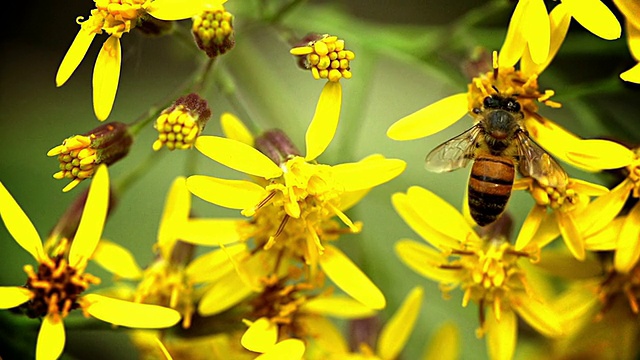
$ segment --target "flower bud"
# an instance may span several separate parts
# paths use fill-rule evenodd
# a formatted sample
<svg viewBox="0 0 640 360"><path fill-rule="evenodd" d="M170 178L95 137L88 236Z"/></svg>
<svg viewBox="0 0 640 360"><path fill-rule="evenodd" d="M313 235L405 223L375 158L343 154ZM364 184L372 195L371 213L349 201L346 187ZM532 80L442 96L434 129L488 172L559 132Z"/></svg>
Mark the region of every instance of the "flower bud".
<svg viewBox="0 0 640 360"><path fill-rule="evenodd" d="M205 51L210 58L214 58L225 53L233 48L235 44L233 25L233 15L225 10L222 5L213 5L207 4L204 11L199 15L193 16L192 31L193 35L198 46L201 50Z"/></svg>
<svg viewBox="0 0 640 360"><path fill-rule="evenodd" d="M206 100L202 99L199 95L193 93L177 99L172 106L163 111L156 121L155 127L159 134L157 139L153 144L154 151L158 151L165 144L169 150L180 149L188 149L192 147L197 137L200 135L211 115L211 111Z"/></svg>
<svg viewBox="0 0 640 360"><path fill-rule="evenodd" d="M156 18L152 16L143 16L140 20L134 29L135 29L149 36L160 36L171 33L174 28L174 21L161 20Z"/></svg>
<svg viewBox="0 0 640 360"><path fill-rule="evenodd" d="M277 164L280 165L286 162L291 156L301 156L299 151L285 133L278 129L273 129L265 132L260 136L255 139L255 148L264 154Z"/></svg>
<svg viewBox="0 0 640 360"><path fill-rule="evenodd" d="M56 146L47 153L48 156L57 156L60 163L60 171L52 176L57 179L68 179L72 180L68 185L63 188L63 192L67 192L75 187L83 180L92 176L98 165L103 163L109 165L114 163L127 155L133 142L133 138L128 130L128 125L117 122L111 122L100 126L82 135L76 135L68 138L63 141L62 145Z"/></svg>
<svg viewBox="0 0 640 360"><path fill-rule="evenodd" d="M336 36L331 36L327 34L322 35L318 34L308 34L297 44L290 50L290 53L299 57L298 65L304 69L311 70L312 74L315 79L327 79L333 82L337 82L343 77L347 79L351 78L352 74L350 70L350 61L355 58L354 52L345 49L344 40L340 39Z"/></svg>

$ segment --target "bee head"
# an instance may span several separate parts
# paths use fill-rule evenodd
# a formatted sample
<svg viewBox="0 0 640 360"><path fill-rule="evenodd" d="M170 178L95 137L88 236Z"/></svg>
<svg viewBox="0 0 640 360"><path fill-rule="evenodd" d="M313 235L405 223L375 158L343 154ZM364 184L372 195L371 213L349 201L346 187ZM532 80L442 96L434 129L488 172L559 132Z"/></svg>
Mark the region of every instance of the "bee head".
<svg viewBox="0 0 640 360"><path fill-rule="evenodd" d="M519 102L517 101L515 97L509 96L505 97L499 94L496 94L485 97L483 101L483 107L486 109L501 109L510 112L515 113L519 113L521 109Z"/></svg>

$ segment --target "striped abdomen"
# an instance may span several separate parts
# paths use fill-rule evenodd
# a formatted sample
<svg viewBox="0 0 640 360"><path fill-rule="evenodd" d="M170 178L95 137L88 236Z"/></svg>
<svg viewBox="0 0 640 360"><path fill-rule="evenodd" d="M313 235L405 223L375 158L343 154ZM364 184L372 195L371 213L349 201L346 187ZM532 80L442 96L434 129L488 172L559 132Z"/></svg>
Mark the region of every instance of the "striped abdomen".
<svg viewBox="0 0 640 360"><path fill-rule="evenodd" d="M471 215L478 225L483 226L487 225L495 221L504 210L510 196L514 180L515 174L514 162L508 158L490 155L486 154L477 156L472 167L468 187L468 202Z"/></svg>

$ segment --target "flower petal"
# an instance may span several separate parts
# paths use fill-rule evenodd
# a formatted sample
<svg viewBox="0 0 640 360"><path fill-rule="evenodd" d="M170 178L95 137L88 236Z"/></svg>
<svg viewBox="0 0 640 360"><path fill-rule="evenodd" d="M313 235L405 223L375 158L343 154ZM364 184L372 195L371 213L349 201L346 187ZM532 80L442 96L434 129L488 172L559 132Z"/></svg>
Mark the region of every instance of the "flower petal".
<svg viewBox="0 0 640 360"><path fill-rule="evenodd" d="M540 225L546 214L546 207L542 206L534 205L529 213L525 219L521 228L518 234L515 244L515 249L519 251L525 248L533 239Z"/></svg>
<svg viewBox="0 0 640 360"><path fill-rule="evenodd" d="M0 289L0 309L9 309L20 305L30 300L32 296L32 292L24 287L8 286L2 286Z"/></svg>
<svg viewBox="0 0 640 360"><path fill-rule="evenodd" d="M550 40L549 53L547 58L544 62L537 64L531 58L529 52L525 51L520 62L520 67L523 75L527 78L535 74L541 74L553 60L564 40L568 31L571 20L571 16L566 12L566 8L562 3L558 3L549 14L550 30Z"/></svg>
<svg viewBox="0 0 640 360"><path fill-rule="evenodd" d="M92 257L94 251L101 237L106 218L109 205L109 195L110 191L108 170L106 165L100 165L94 175L90 186L85 205L76 234L69 250L69 263L72 267L76 267L85 261Z"/></svg>
<svg viewBox="0 0 640 360"><path fill-rule="evenodd" d="M514 312L510 309L502 309L500 316L500 320L497 320L492 307L488 307L487 314L485 322L487 347L490 359L495 360L511 360L515 351L518 330L517 325L517 319Z"/></svg>
<svg viewBox="0 0 640 360"><path fill-rule="evenodd" d="M640 256L640 205L636 203L626 217L623 223L619 234L617 246L614 259L614 264L615 268L618 272L627 273L636 265Z"/></svg>
<svg viewBox="0 0 640 360"><path fill-rule="evenodd" d="M268 350L268 352L259 356L254 360L297 360L302 359L305 352L305 344L301 339L290 338L277 343L277 344Z"/></svg>
<svg viewBox="0 0 640 360"><path fill-rule="evenodd" d="M276 344L278 335L278 326L267 319L268 318L263 317L252 323L242 336L241 341L242 346L248 350L255 352L263 353L269 350Z"/></svg>
<svg viewBox="0 0 640 360"><path fill-rule="evenodd" d="M282 175L283 172L281 168L265 155L256 149L244 143L231 139L215 136L200 136L196 141L195 145L198 150L211 159L235 170L268 179L276 178Z"/></svg>
<svg viewBox="0 0 640 360"><path fill-rule="evenodd" d="M134 280L142 277L142 271L131 252L118 244L103 239L98 244L93 254L92 260L108 271L121 278Z"/></svg>
<svg viewBox="0 0 640 360"><path fill-rule="evenodd" d="M200 175L194 175L187 178L187 187L190 192L208 202L225 207L233 209L243 209L252 208L265 198L267 194L266 190L262 187L252 182L239 180L228 180Z"/></svg>
<svg viewBox="0 0 640 360"><path fill-rule="evenodd" d="M333 166L332 170L337 181L343 185L346 192L369 189L392 180L403 172L406 168L406 164L403 160L395 159L386 159L382 158L377 160L362 161L354 163L346 163Z"/></svg>
<svg viewBox="0 0 640 360"><path fill-rule="evenodd" d="M594 34L606 40L613 40L621 37L621 28L620 24L610 9L599 0L563 0L562 2L567 7L567 11L585 28Z"/></svg>
<svg viewBox="0 0 640 360"><path fill-rule="evenodd" d="M439 252L421 243L407 239L396 241L395 248L395 252L404 264L422 276L440 283L453 284L459 283L462 275L461 270L449 269L444 269L439 266L447 263L447 259Z"/></svg>
<svg viewBox="0 0 640 360"><path fill-rule="evenodd" d="M436 133L448 127L463 117L468 111L468 103L467 92L453 95L440 100L401 119L392 124L387 131L387 136L394 140L412 140L428 136Z"/></svg>
<svg viewBox="0 0 640 360"><path fill-rule="evenodd" d="M149 14L158 19L167 21L176 20L181 20L190 18L202 12L204 8L205 1L201 0L153 0L146 9ZM222 4L227 1L215 1L215 2L208 0L207 3Z"/></svg>
<svg viewBox="0 0 640 360"><path fill-rule="evenodd" d="M55 360L62 354L64 347L66 338L64 324L58 314L48 314L43 320L38 335L36 349L36 360L49 360L47 359Z"/></svg>
<svg viewBox="0 0 640 360"><path fill-rule="evenodd" d="M92 81L93 87L93 97L94 111L97 118L101 121L105 120L109 115L112 109L116 94L119 81L121 64L121 47L119 37L111 35L104 43L100 51L94 67L93 77Z"/></svg>
<svg viewBox="0 0 640 360"><path fill-rule="evenodd" d="M567 153L567 158L574 162L583 166L604 170L609 169L615 169L628 166L635 158L633 151L618 143L612 141L597 139L578 140L572 144L570 149Z"/></svg>
<svg viewBox="0 0 640 360"><path fill-rule="evenodd" d="M620 74L620 78L625 81L640 84L640 62L630 69Z"/></svg>
<svg viewBox="0 0 640 360"><path fill-rule="evenodd" d="M384 308L386 304L385 297L377 287L344 253L334 246L328 245L325 248L325 253L319 258L319 262L327 277L333 281L343 291L369 308L378 310Z"/></svg>
<svg viewBox="0 0 640 360"><path fill-rule="evenodd" d="M171 327L180 321L181 317L180 313L172 309L166 307L155 305L136 303L117 299L95 294L87 294L81 298L87 304L86 309L90 315L100 320L116 325L134 328L149 329Z"/></svg>
<svg viewBox="0 0 640 360"><path fill-rule="evenodd" d="M377 344L377 354L383 359L395 359L400 354L413 330L416 321L419 315L423 297L424 291L421 287L417 286L411 290L400 307L381 330Z"/></svg>
<svg viewBox="0 0 640 360"><path fill-rule="evenodd" d="M349 349L348 345L342 333L330 319L322 316L314 315L298 316L298 321L302 328L306 329L308 334L308 342L309 346L307 355L309 359L320 359L327 358L328 354L335 355L342 355L348 353Z"/></svg>
<svg viewBox="0 0 640 360"><path fill-rule="evenodd" d="M254 138L252 134L243 122L237 117L230 113L226 112L221 115L221 127L224 134L227 138L236 140L241 142L252 147L254 146Z"/></svg>
<svg viewBox="0 0 640 360"><path fill-rule="evenodd" d="M181 229L177 230L177 236L182 241L197 245L212 246L217 246L224 245L240 241L242 236L239 230L240 225L247 222L245 219L190 219Z"/></svg>
<svg viewBox="0 0 640 360"><path fill-rule="evenodd" d="M577 260L583 260L586 258L585 247L583 238L573 219L572 215L569 213L555 212L556 217L561 234L567 247Z"/></svg>
<svg viewBox="0 0 640 360"><path fill-rule="evenodd" d="M640 17L636 16L626 16L626 24L625 28L627 32L627 42L629 50L632 56L636 61L640 61ZM620 10L624 12L624 8L628 5L630 10L635 11L635 15L640 13L640 3L634 2L630 2L626 1L622 4L618 1L614 1L618 6Z"/></svg>
<svg viewBox="0 0 640 360"><path fill-rule="evenodd" d="M339 120L342 96L342 88L340 82L329 81L324 86L320 95L313 118L308 128L305 136L306 148L305 160L310 161L315 159L322 154L329 145L335 134Z"/></svg>
<svg viewBox="0 0 640 360"><path fill-rule="evenodd" d="M523 54L526 46L526 40L523 32L526 21L525 13L529 5L530 0L525 0L523 1L518 1L510 20L508 27L506 36L498 56L501 67L511 67L516 64Z"/></svg>
<svg viewBox="0 0 640 360"><path fill-rule="evenodd" d="M543 335L550 337L556 337L561 336L564 332L561 321L562 316L554 311L548 306L530 295L526 294L521 296L515 295L515 301L518 305L515 309L519 316L523 318L526 322Z"/></svg>
<svg viewBox="0 0 640 360"><path fill-rule="evenodd" d="M34 226L22 209L0 181L0 215L8 231L18 244L33 256L38 261L46 257L43 248L41 240Z"/></svg>
<svg viewBox="0 0 640 360"><path fill-rule="evenodd" d="M592 251L612 251L617 249L622 227L626 217L619 217L610 222L603 228L596 232L585 237L585 248Z"/></svg>
<svg viewBox="0 0 640 360"><path fill-rule="evenodd" d="M349 297L335 295L330 297L323 296L310 299L303 304L301 309L305 312L310 313L348 319L356 319L369 317L375 315L377 312L365 306L360 302Z"/></svg>
<svg viewBox="0 0 640 360"><path fill-rule="evenodd" d="M191 209L191 195L186 186L186 179L183 177L177 177L173 182L169 191L166 197L157 237L157 243L164 259L169 259L174 245L178 238L176 232L184 227L189 217L189 213Z"/></svg>
<svg viewBox="0 0 640 360"><path fill-rule="evenodd" d="M244 283L236 271L230 271L211 285L202 297L198 305L198 313L203 316L207 316L216 314L228 309L235 305L247 297L252 293L252 289Z"/></svg>
<svg viewBox="0 0 640 360"><path fill-rule="evenodd" d="M587 236L598 231L609 224L619 213L624 205L634 184L628 180L624 180L613 189L607 193L599 197L587 205L585 209L580 212L576 219L576 224L581 231Z"/></svg>
<svg viewBox="0 0 640 360"><path fill-rule="evenodd" d="M422 360L455 360L459 359L459 351L460 336L459 331L455 324L451 322L448 322L439 327L436 333L431 339L427 348L428 350Z"/></svg>
<svg viewBox="0 0 640 360"><path fill-rule="evenodd" d="M546 61L549 55L550 43L550 20L543 0L529 0L527 5L526 14L523 18L523 34L527 41L531 57L534 63L540 64Z"/></svg>
<svg viewBox="0 0 640 360"><path fill-rule="evenodd" d="M217 281L226 275L235 270L232 259L245 252L247 248L245 243L238 244L211 251L198 257L189 263L185 270L190 280L194 283L213 282Z"/></svg>
<svg viewBox="0 0 640 360"><path fill-rule="evenodd" d="M86 30L81 27L79 31L62 61L56 75L56 86L59 87L63 85L70 77L83 59L96 34L96 32Z"/></svg>

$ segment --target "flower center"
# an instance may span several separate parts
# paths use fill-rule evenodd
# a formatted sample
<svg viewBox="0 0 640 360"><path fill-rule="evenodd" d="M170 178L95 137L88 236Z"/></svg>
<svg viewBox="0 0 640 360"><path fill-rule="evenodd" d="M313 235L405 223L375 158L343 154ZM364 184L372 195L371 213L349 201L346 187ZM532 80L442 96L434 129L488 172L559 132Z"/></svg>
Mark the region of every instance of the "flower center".
<svg viewBox="0 0 640 360"><path fill-rule="evenodd" d="M200 129L196 121L189 112L183 105L179 105L170 112L161 114L156 121L155 127L159 134L157 139L153 144L153 149L157 152L164 144L169 150L180 149L187 149L192 147L199 133Z"/></svg>
<svg viewBox="0 0 640 360"><path fill-rule="evenodd" d="M636 155L636 159L629 165L627 167L628 173L629 171L628 177L633 183L633 190L632 195L636 198L640 198L640 148L635 150Z"/></svg>
<svg viewBox="0 0 640 360"><path fill-rule="evenodd" d="M40 263L36 272L32 265L26 265L24 269L28 276L26 287L34 293L33 299L23 305L29 317L42 317L48 314L64 318L72 310L82 306L77 301L80 294L86 290L90 284L100 284L100 279L90 274L82 272L68 265L67 261L61 254L54 258Z"/></svg>
<svg viewBox="0 0 640 360"><path fill-rule="evenodd" d="M85 22L88 30L100 32L100 28L105 31L110 35L114 35L120 37L123 33L128 32L137 25L137 21L139 17L146 13L145 6L149 1L147 0L95 0L96 5L96 9L92 10L90 21Z"/></svg>
<svg viewBox="0 0 640 360"><path fill-rule="evenodd" d="M345 50L344 40L327 34L323 35L311 35L309 41L302 46L295 47L291 50L291 54L300 56L300 67L311 70L314 79L327 79L334 82L338 81L343 77L347 79L352 77L350 70L350 61L355 58L355 54L349 50Z"/></svg>

